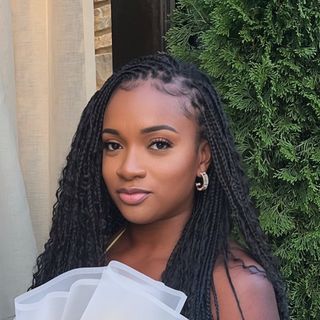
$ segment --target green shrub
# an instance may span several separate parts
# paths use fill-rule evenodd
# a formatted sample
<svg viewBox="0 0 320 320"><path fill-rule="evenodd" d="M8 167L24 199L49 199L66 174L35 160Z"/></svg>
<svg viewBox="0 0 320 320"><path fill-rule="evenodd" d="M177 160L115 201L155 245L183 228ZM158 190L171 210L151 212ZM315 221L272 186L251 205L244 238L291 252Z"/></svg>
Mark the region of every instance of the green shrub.
<svg viewBox="0 0 320 320"><path fill-rule="evenodd" d="M320 0L314 0L268 0L227 0L223 1L205 0L180 0L172 17L172 26L167 35L168 50L174 55L189 61L193 61L211 76L223 100L246 171L250 179L252 194L260 211L260 221L273 246L275 254L279 257L282 265L282 272L287 282L291 311L291 319L320 319L320 137Z"/></svg>

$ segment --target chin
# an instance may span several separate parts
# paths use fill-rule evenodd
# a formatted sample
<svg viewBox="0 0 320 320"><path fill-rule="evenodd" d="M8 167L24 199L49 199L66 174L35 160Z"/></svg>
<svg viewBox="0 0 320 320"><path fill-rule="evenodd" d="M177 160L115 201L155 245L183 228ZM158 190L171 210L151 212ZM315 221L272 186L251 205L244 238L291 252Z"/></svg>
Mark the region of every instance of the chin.
<svg viewBox="0 0 320 320"><path fill-rule="evenodd" d="M138 212L128 212L120 210L121 213L124 218L130 223L140 225L145 225L154 223L158 221L159 219L154 216L150 216L149 214L145 214L140 211L142 210L138 210Z"/></svg>
<svg viewBox="0 0 320 320"><path fill-rule="evenodd" d="M149 217L136 216L128 215L124 215L123 213L123 216L129 223L139 225L146 225L151 224L155 222L156 222L156 220Z"/></svg>

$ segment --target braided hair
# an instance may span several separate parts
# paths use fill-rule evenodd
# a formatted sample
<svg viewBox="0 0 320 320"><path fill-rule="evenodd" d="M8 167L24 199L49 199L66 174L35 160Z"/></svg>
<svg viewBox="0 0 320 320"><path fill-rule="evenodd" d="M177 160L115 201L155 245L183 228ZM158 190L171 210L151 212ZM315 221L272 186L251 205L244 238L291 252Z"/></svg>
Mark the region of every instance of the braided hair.
<svg viewBox="0 0 320 320"><path fill-rule="evenodd" d="M66 166L63 170L56 195L57 200L53 208L53 217L49 240L45 243L44 252L37 258L37 269L33 276L32 289L68 270L79 267L91 267L103 265L105 246L120 229L124 228L126 222L112 201L104 183L101 172L102 162L102 149L101 134L105 110L112 93L118 88L137 84L142 81L153 80L158 84L157 88L169 94L184 97L196 111L201 136L207 140L214 156L207 172L210 179L210 183L206 192L196 192L192 214L183 231L181 236L170 257L162 276L162 282L187 294L188 298L182 313L192 320L198 319L205 320L213 319L210 297L212 292L216 311L215 319L219 319L219 305L212 271L219 255L224 257L225 267L228 259L228 240L234 225L238 228L251 255L264 269L274 288L281 320L288 318L285 290L274 259L259 224L256 211L250 200L248 184L240 164L240 158L236 150L219 98L208 77L194 66L177 60L166 54L160 53L137 59L126 65L108 79L101 89L94 94L83 112L67 158ZM236 296L229 272L226 268L231 288Z"/></svg>

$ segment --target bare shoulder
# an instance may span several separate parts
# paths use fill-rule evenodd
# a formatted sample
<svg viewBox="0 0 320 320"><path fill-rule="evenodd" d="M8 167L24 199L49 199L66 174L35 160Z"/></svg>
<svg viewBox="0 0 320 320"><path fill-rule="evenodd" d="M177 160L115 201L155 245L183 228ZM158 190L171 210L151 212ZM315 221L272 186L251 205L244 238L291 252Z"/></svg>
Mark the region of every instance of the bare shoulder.
<svg viewBox="0 0 320 320"><path fill-rule="evenodd" d="M223 320L231 319L235 320L242 319L238 304L239 303L244 319L249 320L278 320L279 316L277 306L274 290L272 285L266 276L263 268L253 259L243 251L240 247L232 246L231 251L232 258L229 259L227 266L232 284L236 294L236 298L232 289L225 266L223 261L219 260L216 265L213 272L213 278L216 290L218 300L220 319ZM215 309L214 302L212 302L214 315Z"/></svg>

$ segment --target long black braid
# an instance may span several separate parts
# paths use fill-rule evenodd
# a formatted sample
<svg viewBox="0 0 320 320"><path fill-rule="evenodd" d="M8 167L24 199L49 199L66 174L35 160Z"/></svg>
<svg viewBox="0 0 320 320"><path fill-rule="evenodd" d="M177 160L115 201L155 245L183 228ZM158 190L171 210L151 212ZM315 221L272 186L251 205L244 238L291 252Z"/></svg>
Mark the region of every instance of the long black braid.
<svg viewBox="0 0 320 320"><path fill-rule="evenodd" d="M288 319L285 289L269 247L266 242L258 221L257 215L249 196L249 189L219 98L208 77L193 66L178 61L166 54L158 54L134 60L112 75L100 90L93 96L84 110L62 173L57 194L57 201L53 209L53 217L49 240L45 245L45 251L37 258L37 270L34 274L32 288L39 286L54 277L68 270L78 267L102 265L105 247L117 231L123 228L126 223L112 201L103 182L101 171L102 161L102 152L101 133L105 109L112 94L116 88L133 84L153 78L160 89L170 94L182 96L188 100L188 105L196 110L201 136L209 142L213 156L208 172L210 183L206 192L196 193L193 213L170 257L161 279L168 285L185 292L188 297L183 313L190 319L208 320L213 318L210 298L212 293L216 311L214 319L219 319L219 305L212 272L218 256L223 256L227 261L229 249L228 242L233 223L239 229L251 255L265 270L267 277L274 287L281 319Z"/></svg>

